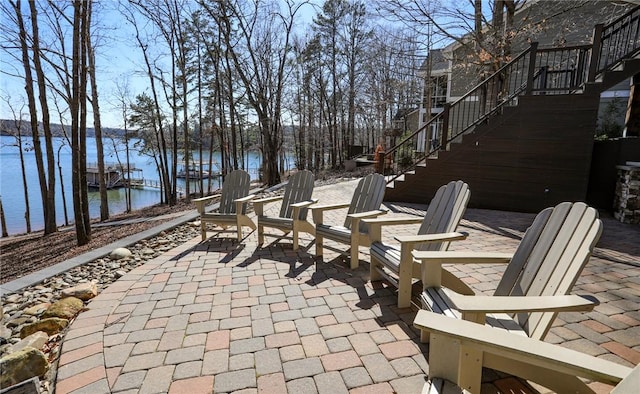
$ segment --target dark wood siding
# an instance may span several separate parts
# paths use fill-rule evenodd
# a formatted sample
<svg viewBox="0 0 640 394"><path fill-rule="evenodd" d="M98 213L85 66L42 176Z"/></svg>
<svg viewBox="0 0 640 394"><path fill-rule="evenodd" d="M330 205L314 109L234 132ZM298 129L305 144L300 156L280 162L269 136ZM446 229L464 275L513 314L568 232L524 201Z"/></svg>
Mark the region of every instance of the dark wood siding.
<svg viewBox="0 0 640 394"><path fill-rule="evenodd" d="M441 152L437 160L429 160L425 167L418 167L415 174L407 174L404 182L395 182L393 188L388 188L385 201L429 202L439 186L451 180L462 179L470 185L471 195L470 207L530 212L535 212L563 201L585 201L586 197L599 99L598 95L521 96L518 107L505 108L502 114L491 119L489 123L481 125L471 134L465 135L461 143L452 143L449 151Z"/></svg>

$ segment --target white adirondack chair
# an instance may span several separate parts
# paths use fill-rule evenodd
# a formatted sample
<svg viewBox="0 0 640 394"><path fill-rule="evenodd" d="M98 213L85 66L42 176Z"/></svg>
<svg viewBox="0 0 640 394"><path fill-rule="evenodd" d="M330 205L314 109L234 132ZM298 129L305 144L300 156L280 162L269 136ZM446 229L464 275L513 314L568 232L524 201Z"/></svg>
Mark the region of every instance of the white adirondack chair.
<svg viewBox="0 0 640 394"><path fill-rule="evenodd" d="M595 393L580 378L616 386L611 393L620 394L638 393L640 389L640 364L633 369L607 360L595 357L566 348L499 329L449 317L420 309L413 323L416 327L431 333L431 338L428 363L430 380L425 386L423 393L437 393L446 381L451 382L467 392L480 394L482 367L494 369L535 382L558 393Z"/></svg>
<svg viewBox="0 0 640 394"><path fill-rule="evenodd" d="M468 185L462 181L452 181L440 187L430 203L424 218L390 218L364 219L363 223L368 224L371 243L370 252L371 256L370 273L371 281L386 279L398 287L398 307L402 308L409 307L411 302L412 279L421 279L420 261L412 258L412 250L439 251L447 251L450 241L466 239L466 233L455 232L458 225L466 209L470 196ZM381 238L381 227L387 225L402 225L422 223L416 236L398 236L394 239L399 242L399 246L382 243Z"/></svg>
<svg viewBox="0 0 640 394"><path fill-rule="evenodd" d="M453 317L504 328L542 341L559 311L590 311L598 302L592 298L573 295L568 295L580 274L602 232L602 224L597 211L583 203L564 202L552 208L547 208L537 215L531 227L527 230L514 254L471 252L441 252L419 251L412 252L415 258L422 261L423 284L424 290L421 297L422 308ZM446 288L446 284L440 282L441 264L508 263L508 264L493 296L463 295ZM422 339L428 341L428 333L423 332Z"/></svg>
<svg viewBox="0 0 640 394"><path fill-rule="evenodd" d="M252 201L255 212L258 218L258 245L264 244L264 227L269 227L276 228L287 234L292 231L293 239L293 249L297 251L299 242L299 232L315 233L315 227L306 219L309 206L317 202L312 196L315 178L312 172L305 170L296 173L291 176L285 188L284 195L265 198ZM264 216L264 205L276 201L282 201L281 207L278 216Z"/></svg>
<svg viewBox="0 0 640 394"><path fill-rule="evenodd" d="M368 226L361 222L361 219L376 217L387 212L380 209L384 195L386 184L384 177L380 174L370 174L360 180L357 185L350 203L315 206L311 207L316 233L316 256L323 256L323 244L324 238L350 245L350 266L353 270L358 267L359 246L369 246ZM323 215L325 211L348 208L346 218L342 226L325 224Z"/></svg>
<svg viewBox="0 0 640 394"><path fill-rule="evenodd" d="M242 226L247 226L253 230L257 229L255 223L246 215L247 207L247 203L253 199L256 195L249 195L250 183L250 176L246 171L240 170L234 170L226 176L225 182L223 183L221 194L217 194L192 200L194 203L200 215L200 224L202 241L206 241L206 227L207 223L212 223L220 226L224 229L231 226L236 226L237 230L237 237L238 241L242 241ZM219 209L215 212L205 212L206 205L220 196Z"/></svg>

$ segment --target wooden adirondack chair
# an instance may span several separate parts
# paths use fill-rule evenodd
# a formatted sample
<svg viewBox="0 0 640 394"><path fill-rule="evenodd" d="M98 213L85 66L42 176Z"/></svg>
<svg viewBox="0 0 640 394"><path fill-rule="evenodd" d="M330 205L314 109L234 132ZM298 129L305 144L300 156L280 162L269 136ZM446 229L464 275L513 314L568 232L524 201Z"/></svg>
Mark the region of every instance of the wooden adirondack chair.
<svg viewBox="0 0 640 394"><path fill-rule="evenodd" d="M398 287L398 307L402 308L409 307L411 303L412 278L421 279L420 261L413 259L411 254L413 250L437 251L446 251L451 241L465 239L467 235L455 231L466 209L470 196L468 185L462 181L453 181L440 187L429 205L424 218L388 218L366 219L362 221L368 225L371 242L370 252L371 256L370 273L371 281L379 280L385 278ZM416 236L398 236L394 239L400 243L399 247L394 245L385 244L381 242L381 227L385 225L403 225L422 223ZM389 270L395 277L388 274L383 268Z"/></svg>
<svg viewBox="0 0 640 394"><path fill-rule="evenodd" d="M230 226L236 226L237 230L237 237L238 241L242 241L242 226L247 226L254 230L256 229L255 223L246 215L247 207L247 203L253 199L256 195L249 195L250 183L250 176L246 171L240 170L235 170L228 174L223 184L221 194L217 194L192 200L194 203L200 215L200 224L202 241L206 240L206 224L209 223L217 224L225 229ZM205 212L205 207L212 199L220 197L219 209L215 212Z"/></svg>
<svg viewBox="0 0 640 394"><path fill-rule="evenodd" d="M258 245L264 244L264 227L268 227L277 228L286 234L293 232L293 249L297 251L299 242L299 232L303 231L312 234L316 233L313 225L306 220L308 207L317 201L312 196L314 185L314 175L310 171L304 170L296 173L291 176L285 188L284 195L271 197L255 200L253 202L255 212L258 217ZM281 208L278 216L264 216L264 205L268 203L282 200Z"/></svg>
<svg viewBox="0 0 640 394"><path fill-rule="evenodd" d="M422 261L422 278L424 289L421 298L424 309L454 317L494 326L521 333L532 338L543 340L559 311L589 311L598 303L594 298L568 295L589 258L592 251L602 232L602 224L597 211L583 203L564 202L552 208L547 208L537 215L512 256L503 253L452 252L413 251L414 258ZM504 263L508 264L493 296L462 295L444 287L446 283L441 283L441 264ZM423 332L422 340L428 340L427 332Z"/></svg>
<svg viewBox="0 0 640 394"><path fill-rule="evenodd" d="M311 207L316 233L316 256L323 256L323 239L327 238L341 243L350 245L350 266L353 270L358 267L359 246L369 246L368 226L362 223L360 219L376 217L387 212L379 209L382 203L386 186L385 178L380 174L370 174L360 180L353 194L351 203L316 206ZM323 222L324 211L348 208L346 219L342 226L330 225Z"/></svg>
<svg viewBox="0 0 640 394"><path fill-rule="evenodd" d="M445 381L450 381L466 392L480 393L482 368L486 367L538 383L558 393L595 393L580 378L617 386L610 392L618 394L638 393L640 389L640 364L632 369L604 359L598 358L563 347L512 333L508 333L503 330L452 318L421 309L414 320L415 327L431 332L431 338L428 363L430 379L422 393L435 392Z"/></svg>

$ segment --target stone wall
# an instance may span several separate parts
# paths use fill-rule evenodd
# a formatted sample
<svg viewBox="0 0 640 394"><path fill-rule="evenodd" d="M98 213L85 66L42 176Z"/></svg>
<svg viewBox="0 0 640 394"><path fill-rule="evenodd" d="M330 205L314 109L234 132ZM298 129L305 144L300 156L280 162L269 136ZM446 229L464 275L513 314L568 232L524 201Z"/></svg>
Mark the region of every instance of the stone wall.
<svg viewBox="0 0 640 394"><path fill-rule="evenodd" d="M640 224L640 162L627 162L627 165L617 166L618 176L614 201L614 217L618 220L624 223L636 224Z"/></svg>

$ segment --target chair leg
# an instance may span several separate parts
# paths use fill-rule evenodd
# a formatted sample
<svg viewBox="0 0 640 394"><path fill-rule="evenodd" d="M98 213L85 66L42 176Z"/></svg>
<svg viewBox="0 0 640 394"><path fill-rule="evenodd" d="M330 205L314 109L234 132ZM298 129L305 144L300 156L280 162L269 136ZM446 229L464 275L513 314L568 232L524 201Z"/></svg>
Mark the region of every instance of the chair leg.
<svg viewBox="0 0 640 394"><path fill-rule="evenodd" d="M239 223L237 226L237 238L238 242L241 242L243 237L242 232L242 227Z"/></svg>
<svg viewBox="0 0 640 394"><path fill-rule="evenodd" d="M263 231L264 233L264 228L259 222L257 227L258 231L258 245L262 245L264 242L264 236Z"/></svg>
<svg viewBox="0 0 640 394"><path fill-rule="evenodd" d="M357 269L359 265L359 250L358 243L353 241L351 241L350 254L351 254L350 259L350 268L353 269Z"/></svg>
<svg viewBox="0 0 640 394"><path fill-rule="evenodd" d="M371 254L370 265L370 280L371 282L378 281L382 280L383 278L379 271L378 271L382 266L380 262L375 258Z"/></svg>
<svg viewBox="0 0 640 394"><path fill-rule="evenodd" d="M293 228L293 250L296 251L298 250L299 246L299 241L298 237L299 233L294 221Z"/></svg>
<svg viewBox="0 0 640 394"><path fill-rule="evenodd" d="M201 235L202 241L203 243L206 239L206 226L205 222L201 220Z"/></svg>
<svg viewBox="0 0 640 394"><path fill-rule="evenodd" d="M320 235L316 233L316 237L315 241L316 241L315 251L316 256L323 256L323 237Z"/></svg>
<svg viewBox="0 0 640 394"><path fill-rule="evenodd" d="M405 308L410 307L411 301L412 280L413 268L413 260L409 250L404 248L401 251L401 257L398 272L398 308Z"/></svg>
<svg viewBox="0 0 640 394"><path fill-rule="evenodd" d="M411 303L412 288L411 283L412 285L412 279L410 275L402 275L402 272L399 277L398 284L398 308L406 308L410 307Z"/></svg>

